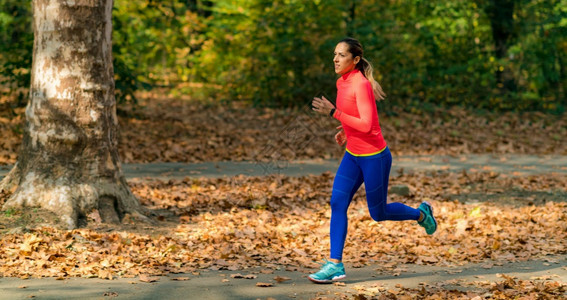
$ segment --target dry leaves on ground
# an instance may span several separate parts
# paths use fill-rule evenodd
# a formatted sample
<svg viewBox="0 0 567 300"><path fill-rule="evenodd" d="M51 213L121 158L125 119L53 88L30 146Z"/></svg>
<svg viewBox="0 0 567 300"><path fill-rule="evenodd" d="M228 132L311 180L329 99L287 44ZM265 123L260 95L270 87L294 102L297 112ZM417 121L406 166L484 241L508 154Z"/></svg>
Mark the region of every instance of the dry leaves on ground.
<svg viewBox="0 0 567 300"><path fill-rule="evenodd" d="M182 277L175 277L171 278L171 280L176 281L187 281L191 279L188 277L180 276Z"/></svg>
<svg viewBox="0 0 567 300"><path fill-rule="evenodd" d="M0 272L3 276L34 277L96 277L105 278L164 275L171 273L189 273L204 269L242 270L252 267L275 268L285 265L303 270L319 266L314 261L321 260L328 252L328 237L330 210L328 203L332 176L325 174L298 178L280 176L209 179L188 179L181 181L131 183L133 191L148 209L168 216L161 234L147 234L143 230L107 232L87 228L67 231L47 227L31 230L24 234L6 234L1 237ZM422 228L411 222L375 222L369 217L363 191L357 193L349 211L349 233L344 255L347 265L384 264L384 272L404 272L396 265L407 263L426 265L455 266L469 262L504 262L543 258L548 255L565 253L567 246L567 203L560 201L509 202L507 198L461 202L450 198L482 190L499 190L504 196L509 189L523 189L525 193L547 191L550 195L567 193L567 177L547 175L515 178L479 173L415 173L392 178L392 184L409 184L413 193L408 198L392 194L389 201L399 201L415 207L423 200L434 203L440 226L434 237L425 235ZM188 223L174 222L184 216Z"/></svg>
<svg viewBox="0 0 567 300"><path fill-rule="evenodd" d="M273 287L273 284L271 283L259 282L255 284L257 285L255 286L260 287Z"/></svg>
<svg viewBox="0 0 567 300"><path fill-rule="evenodd" d="M291 280L291 278L283 276L277 276L273 278L275 279L274 280L279 283L284 282L290 280Z"/></svg>
<svg viewBox="0 0 567 300"><path fill-rule="evenodd" d="M361 300L380 299L465 299L473 300L496 299L564 299L567 294L567 284L560 282L552 281L521 280L505 275L501 276L505 279L497 282L481 281L441 283L432 285L423 285L419 288L408 288L398 285L392 289L387 289L381 286L375 287L368 287L358 286L357 292L353 295L342 295L344 299L357 299Z"/></svg>
<svg viewBox="0 0 567 300"><path fill-rule="evenodd" d="M145 274L140 274L139 276L139 280L142 282L148 283L155 282L159 281L159 277L155 276L149 276ZM113 278L108 278L111 279Z"/></svg>
<svg viewBox="0 0 567 300"><path fill-rule="evenodd" d="M156 162L190 162L230 160L234 161L271 159L339 158L344 150L335 144L333 137L338 121L311 113L307 106L296 110L282 109L255 108L234 101L229 104L207 104L194 101L151 96L141 97L140 106L123 105L119 107L120 134L119 147L122 160L127 163ZM430 115L418 115L395 111L397 116L389 116L384 112L379 113L384 136L394 154L441 154L494 153L567 154L567 118L538 114L489 114L477 117L468 111L456 108L451 110ZM24 108L16 109L17 116L10 115L8 111L0 112L0 130L2 137L0 144L0 164L13 164L20 144L24 118Z"/></svg>
<svg viewBox="0 0 567 300"><path fill-rule="evenodd" d="M252 274L249 274L243 275L239 273L235 274L231 274L230 278L236 278L236 279L240 278L247 279L253 279L257 278L257 276Z"/></svg>

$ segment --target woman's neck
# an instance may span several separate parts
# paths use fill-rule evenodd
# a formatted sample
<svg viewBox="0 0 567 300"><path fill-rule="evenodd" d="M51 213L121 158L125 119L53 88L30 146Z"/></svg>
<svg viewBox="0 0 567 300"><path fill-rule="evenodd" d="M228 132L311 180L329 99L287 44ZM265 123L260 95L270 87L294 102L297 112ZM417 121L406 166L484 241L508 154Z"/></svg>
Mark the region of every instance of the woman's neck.
<svg viewBox="0 0 567 300"><path fill-rule="evenodd" d="M353 69L347 72L342 75L341 76L342 79L344 80L348 79L348 77L352 74L353 74L357 71L359 70L355 68L353 68Z"/></svg>

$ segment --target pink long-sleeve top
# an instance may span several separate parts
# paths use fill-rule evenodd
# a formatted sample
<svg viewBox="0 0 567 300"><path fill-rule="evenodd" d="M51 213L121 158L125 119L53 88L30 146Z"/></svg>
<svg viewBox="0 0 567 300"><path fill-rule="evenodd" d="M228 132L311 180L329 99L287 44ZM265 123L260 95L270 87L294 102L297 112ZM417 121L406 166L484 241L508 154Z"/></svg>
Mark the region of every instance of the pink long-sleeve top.
<svg viewBox="0 0 567 300"><path fill-rule="evenodd" d="M356 69L341 76L337 81L337 91L336 108L333 117L340 121L346 135L347 141L346 151L356 156L366 156L379 153L384 150L387 145L382 135L377 112L376 103L371 83L366 78L359 70Z"/></svg>

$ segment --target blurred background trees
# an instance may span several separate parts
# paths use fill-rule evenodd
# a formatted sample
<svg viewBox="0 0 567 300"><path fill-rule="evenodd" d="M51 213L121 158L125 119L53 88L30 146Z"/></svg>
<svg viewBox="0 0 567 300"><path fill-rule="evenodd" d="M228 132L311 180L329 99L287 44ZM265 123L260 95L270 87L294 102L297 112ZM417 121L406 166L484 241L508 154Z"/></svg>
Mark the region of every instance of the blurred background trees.
<svg viewBox="0 0 567 300"><path fill-rule="evenodd" d="M495 111L537 111L563 113L567 107L566 87L567 41L567 0L420 0L398 1L340 0L220 0L212 1L190 0L115 0L113 19L113 49L118 101L135 101L135 91L142 89L166 88L173 93L185 93L197 98L221 100L242 100L258 105L289 107L306 104L315 95L335 96L335 76L332 66L332 54L337 41L348 35L359 39L365 47L365 56L374 63L377 77L388 95L387 104L409 110L456 106ZM26 102L33 36L31 30L31 5L29 0L0 0L0 80L3 95L9 95L18 106Z"/></svg>

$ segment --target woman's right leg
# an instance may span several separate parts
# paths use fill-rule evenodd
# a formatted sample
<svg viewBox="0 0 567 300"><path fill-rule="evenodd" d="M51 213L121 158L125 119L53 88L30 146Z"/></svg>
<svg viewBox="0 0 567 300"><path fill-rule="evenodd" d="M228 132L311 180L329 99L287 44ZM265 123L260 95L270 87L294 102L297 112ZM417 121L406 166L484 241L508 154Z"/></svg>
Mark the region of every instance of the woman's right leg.
<svg viewBox="0 0 567 300"><path fill-rule="evenodd" d="M328 283L336 280L340 280L346 277L342 261L342 254L347 233L348 222L347 221L347 211L352 198L362 183L362 172L357 165L355 160L349 153L345 153L335 177L331 199L331 206L332 212L330 229L331 251L330 257L332 261L327 261L318 272L307 276L310 280L316 283Z"/></svg>
<svg viewBox="0 0 567 300"><path fill-rule="evenodd" d="M362 171L357 164L354 156L346 152L339 167L334 180L332 194L330 203L332 211L330 225L330 258L341 261L348 227L347 212L351 201L354 195L361 185L363 181L363 176Z"/></svg>

